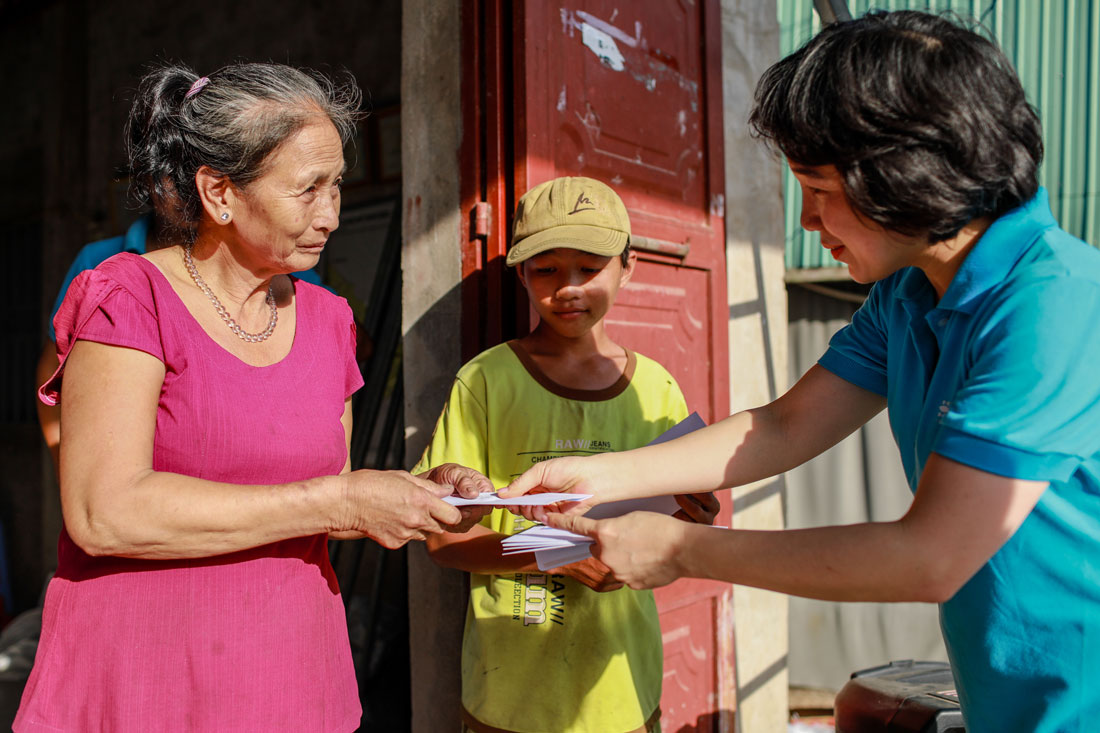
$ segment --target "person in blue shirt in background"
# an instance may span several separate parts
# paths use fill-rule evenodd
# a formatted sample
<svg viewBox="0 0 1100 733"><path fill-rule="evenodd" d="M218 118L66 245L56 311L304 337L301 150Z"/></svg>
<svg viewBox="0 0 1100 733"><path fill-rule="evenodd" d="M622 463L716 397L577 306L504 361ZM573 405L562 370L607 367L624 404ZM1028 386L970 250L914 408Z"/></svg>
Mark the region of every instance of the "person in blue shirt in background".
<svg viewBox="0 0 1100 733"><path fill-rule="evenodd" d="M667 444L633 451L542 462L514 481L505 497L540 488L594 494L587 502L524 512L595 539L593 554L632 588L654 587L681 577L706 577L820 599L855 601L923 601L940 603L941 625L969 733L1085 731L1100 725L1100 365L1100 252L1058 228L1037 177L1043 151L1040 122L1008 60L991 41L942 17L911 11L872 14L826 27L801 49L771 67L758 83L750 125L784 155L802 190L802 222L859 283L875 283L866 302L815 365L783 397ZM831 447L885 408L915 500L898 521L770 532L702 527L643 512L597 522L580 514L595 503L649 495L706 491L756 481L795 467Z"/></svg>
<svg viewBox="0 0 1100 733"><path fill-rule="evenodd" d="M49 319L48 338L40 354L36 371L36 386L45 383L52 375L58 364L53 319L63 300L73 279L83 271L93 269L110 257L121 252L129 252L141 255L159 248L161 239L158 224L151 212L142 215L130 225L124 235L104 239L87 244L80 250L67 272L54 303ZM55 473L58 465L60 434L60 406L48 405L39 400L35 400L42 433L53 460ZM323 285L317 271L311 270L295 273L295 277L312 284Z"/></svg>

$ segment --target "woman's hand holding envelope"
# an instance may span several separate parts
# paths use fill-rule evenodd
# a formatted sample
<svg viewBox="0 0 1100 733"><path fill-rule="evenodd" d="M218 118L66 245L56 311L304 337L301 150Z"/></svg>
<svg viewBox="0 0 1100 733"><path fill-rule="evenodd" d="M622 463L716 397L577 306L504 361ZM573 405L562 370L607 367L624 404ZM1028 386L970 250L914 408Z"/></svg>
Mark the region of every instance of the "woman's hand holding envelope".
<svg viewBox="0 0 1100 733"><path fill-rule="evenodd" d="M554 513L546 514L546 524L594 539L591 551L595 559L609 568L617 580L635 589L652 588L669 584L686 573L678 560L688 532L702 530L694 524L651 512L634 512L623 516L596 521L582 516Z"/></svg>
<svg viewBox="0 0 1100 733"><path fill-rule="evenodd" d="M591 494L591 498L578 502L565 502L550 506L506 506L509 510L530 520L542 522L548 511L555 511L571 515L585 513L594 506L621 498L616 491L615 476L603 466L617 454L601 454L587 457L561 457L538 463L497 493L500 498L505 499L530 493L551 492Z"/></svg>

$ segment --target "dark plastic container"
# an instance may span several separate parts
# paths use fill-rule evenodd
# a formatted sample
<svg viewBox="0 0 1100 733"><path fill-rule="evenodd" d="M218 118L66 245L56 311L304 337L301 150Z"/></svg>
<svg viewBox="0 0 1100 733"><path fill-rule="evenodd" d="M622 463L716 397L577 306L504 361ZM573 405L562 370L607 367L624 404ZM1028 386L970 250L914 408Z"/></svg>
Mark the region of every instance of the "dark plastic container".
<svg viewBox="0 0 1100 733"><path fill-rule="evenodd" d="M892 662L887 665L855 672L838 694L835 701L835 720L837 733L966 733L950 667L947 663L905 660Z"/></svg>

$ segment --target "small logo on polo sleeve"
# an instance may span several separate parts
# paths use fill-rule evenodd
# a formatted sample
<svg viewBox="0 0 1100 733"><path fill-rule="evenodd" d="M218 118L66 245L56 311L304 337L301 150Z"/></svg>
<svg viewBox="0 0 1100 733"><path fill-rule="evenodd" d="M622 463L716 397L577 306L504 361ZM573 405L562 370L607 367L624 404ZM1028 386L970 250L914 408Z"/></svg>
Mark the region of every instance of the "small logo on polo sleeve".
<svg viewBox="0 0 1100 733"><path fill-rule="evenodd" d="M951 402L946 400L940 402L938 410L938 423L941 424L943 423L944 419L950 411Z"/></svg>

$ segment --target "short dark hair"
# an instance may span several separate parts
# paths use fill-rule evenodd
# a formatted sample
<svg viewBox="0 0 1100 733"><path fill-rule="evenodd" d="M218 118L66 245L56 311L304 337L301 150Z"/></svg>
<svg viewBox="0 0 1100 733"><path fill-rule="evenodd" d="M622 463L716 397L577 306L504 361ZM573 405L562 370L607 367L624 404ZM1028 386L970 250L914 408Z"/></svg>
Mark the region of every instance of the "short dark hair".
<svg viewBox="0 0 1100 733"><path fill-rule="evenodd" d="M628 267L630 254L632 250L629 239L624 248L620 254L620 260L623 268Z"/></svg>
<svg viewBox="0 0 1100 733"><path fill-rule="evenodd" d="M161 224L192 239L202 212L194 178L199 168L206 165L242 189L263 174L266 161L281 144L315 118L330 119L345 144L352 137L362 95L350 73L337 84L315 71L268 63L237 63L212 72L204 86L195 84L201 78L188 67L174 63L153 70L142 79L127 122L127 144L132 194L140 204L153 204Z"/></svg>
<svg viewBox="0 0 1100 733"><path fill-rule="evenodd" d="M750 124L755 134L767 140L793 162L806 166L835 165L843 179L845 191L854 209L886 229L911 236L926 236L930 243L953 237L968 221L985 216L997 217L1035 195L1043 149L1039 116L1029 104L1011 63L993 42L947 18L916 11L876 12L826 27L805 45L768 69L757 84Z"/></svg>

